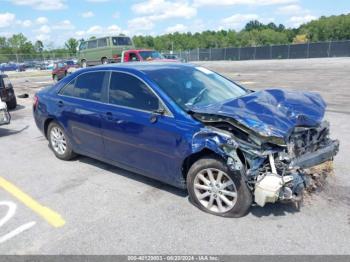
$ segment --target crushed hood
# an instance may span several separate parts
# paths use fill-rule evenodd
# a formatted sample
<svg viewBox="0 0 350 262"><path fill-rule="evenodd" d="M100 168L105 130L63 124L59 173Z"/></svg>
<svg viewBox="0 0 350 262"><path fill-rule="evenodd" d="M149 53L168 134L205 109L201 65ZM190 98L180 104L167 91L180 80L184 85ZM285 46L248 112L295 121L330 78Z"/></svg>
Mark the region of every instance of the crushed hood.
<svg viewBox="0 0 350 262"><path fill-rule="evenodd" d="M289 91L278 89L268 89L261 91L253 92L236 99L225 101L219 104L214 104L207 106L195 106L192 110L193 112L214 115L218 115L230 118L247 128L254 131L264 137L275 137L280 138L286 141L293 129L297 126L301 126L312 127L320 124L324 116L326 105L324 101L319 94L308 92Z"/></svg>

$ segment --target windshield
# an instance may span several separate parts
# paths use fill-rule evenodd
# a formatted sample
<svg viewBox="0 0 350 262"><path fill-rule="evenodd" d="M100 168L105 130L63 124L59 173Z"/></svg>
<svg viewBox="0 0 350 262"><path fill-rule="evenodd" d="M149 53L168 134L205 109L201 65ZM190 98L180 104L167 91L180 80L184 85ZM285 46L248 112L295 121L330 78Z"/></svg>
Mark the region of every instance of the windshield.
<svg viewBox="0 0 350 262"><path fill-rule="evenodd" d="M112 39L113 45L118 46L131 46L132 44L131 39L128 37L113 37Z"/></svg>
<svg viewBox="0 0 350 262"><path fill-rule="evenodd" d="M3 77L4 87L6 88L10 88L11 87L11 83L8 77L6 76Z"/></svg>
<svg viewBox="0 0 350 262"><path fill-rule="evenodd" d="M160 59L164 59L164 58L159 52L155 51L140 51L139 53L142 58L147 61L148 60Z"/></svg>
<svg viewBox="0 0 350 262"><path fill-rule="evenodd" d="M163 70L156 70L148 72L148 74L153 81L157 83L160 88L177 103L180 107L186 111L190 109L194 106L206 106L212 104L218 103L245 95L247 91L223 77L209 70L202 67L190 67L174 68L170 67Z"/></svg>

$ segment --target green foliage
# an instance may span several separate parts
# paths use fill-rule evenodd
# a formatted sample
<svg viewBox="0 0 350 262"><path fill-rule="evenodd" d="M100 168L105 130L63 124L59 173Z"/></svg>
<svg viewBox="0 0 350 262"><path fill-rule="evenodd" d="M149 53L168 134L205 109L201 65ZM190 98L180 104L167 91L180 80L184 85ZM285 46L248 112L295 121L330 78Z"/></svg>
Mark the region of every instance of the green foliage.
<svg viewBox="0 0 350 262"><path fill-rule="evenodd" d="M70 38L70 40L69 38L65 44L65 46L68 50L71 55L75 55L77 51L77 46L78 48L79 43L76 39L72 38Z"/></svg>
<svg viewBox="0 0 350 262"><path fill-rule="evenodd" d="M159 50L187 50L197 48L209 48L258 46L263 45L288 44L288 43L308 41L322 41L350 39L350 14L343 15L327 17L323 17L305 24L298 28L287 28L281 24L277 25L273 23L264 24L256 20L251 21L247 23L243 30L237 32L233 30L209 31L204 31L200 33L175 33L152 37L153 36L135 36L133 39L137 48L153 48ZM300 35L306 35L302 40Z"/></svg>
<svg viewBox="0 0 350 262"><path fill-rule="evenodd" d="M14 52L15 53L29 53L27 54L34 53L35 51L33 45L21 32L20 34L16 34L11 37L7 40L8 45Z"/></svg>
<svg viewBox="0 0 350 262"><path fill-rule="evenodd" d="M35 51L41 53L43 51L44 47L43 42L39 40L37 40L34 45L34 47Z"/></svg>
<svg viewBox="0 0 350 262"><path fill-rule="evenodd" d="M321 17L320 19L312 21L306 24L301 26L299 30L303 34L307 34L308 38L312 41L342 40L350 39L350 14L342 15L326 17Z"/></svg>

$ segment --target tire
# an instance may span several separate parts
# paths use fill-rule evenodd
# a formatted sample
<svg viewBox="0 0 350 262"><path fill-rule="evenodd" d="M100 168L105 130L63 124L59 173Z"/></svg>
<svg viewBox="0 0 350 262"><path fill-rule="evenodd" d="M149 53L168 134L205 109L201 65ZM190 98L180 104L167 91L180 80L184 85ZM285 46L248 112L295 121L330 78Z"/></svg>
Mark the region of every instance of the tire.
<svg viewBox="0 0 350 262"><path fill-rule="evenodd" d="M200 159L193 164L187 174L187 189L191 203L193 204L201 210L214 215L225 217L233 217L237 218L246 215L252 203L252 195L247 186L240 172L232 172L224 162L223 160L215 157L206 157L201 159ZM221 179L219 179L219 173L221 173ZM205 183L204 181L203 177L207 179ZM210 180L210 175L214 180ZM203 199L199 199L206 195Z"/></svg>
<svg viewBox="0 0 350 262"><path fill-rule="evenodd" d="M64 130L57 122L53 121L49 125L47 133L47 137L49 141L50 147L54 153L56 157L62 160L68 161L75 157L76 155L73 151L70 143L68 138L65 133Z"/></svg>
<svg viewBox="0 0 350 262"><path fill-rule="evenodd" d="M16 108L17 106L17 100L15 96L13 96L11 100L6 103L7 104L7 108L11 110Z"/></svg>
<svg viewBox="0 0 350 262"><path fill-rule="evenodd" d="M53 75L53 77L52 77L54 82L58 82L58 76L57 75Z"/></svg>
<svg viewBox="0 0 350 262"><path fill-rule="evenodd" d="M86 68L87 67L87 63L86 60L82 60L81 62L81 66L82 68Z"/></svg>
<svg viewBox="0 0 350 262"><path fill-rule="evenodd" d="M108 64L108 59L104 57L104 58L101 59L101 63L104 64Z"/></svg>

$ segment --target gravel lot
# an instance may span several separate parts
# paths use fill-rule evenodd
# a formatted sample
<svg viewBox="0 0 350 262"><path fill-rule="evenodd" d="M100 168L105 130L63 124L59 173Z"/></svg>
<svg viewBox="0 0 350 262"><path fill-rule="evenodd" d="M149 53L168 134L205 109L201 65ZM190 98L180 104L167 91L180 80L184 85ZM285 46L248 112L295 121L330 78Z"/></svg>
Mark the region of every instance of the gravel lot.
<svg viewBox="0 0 350 262"><path fill-rule="evenodd" d="M12 195L0 187L0 254L7 254L350 254L349 244L350 234L350 182L349 178L350 168L348 157L350 153L350 58L299 60L223 62L201 62L200 64L215 70L253 89L273 87L301 90L311 90L321 93L328 103L327 118L332 124L332 136L341 140L341 149L335 160L335 175L328 178L328 183L323 191L312 195L298 212L293 206L284 204L271 204L264 208L253 207L246 217L238 219L228 219L205 214L191 205L185 192L177 189L86 157L67 162L56 159L48 147L48 143L35 126L31 112L32 96L36 90L52 83L48 72L27 72L10 74L17 95L24 93L30 93L30 99L18 99L20 105L12 114L12 123L8 126L0 127L0 143L1 167L0 176L11 182L41 204L57 212L66 222L63 227L55 228ZM3 237L19 228L13 237ZM6 206L11 205L12 213L8 212ZM4 224L2 219L6 214L8 219Z"/></svg>

